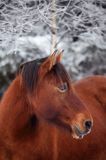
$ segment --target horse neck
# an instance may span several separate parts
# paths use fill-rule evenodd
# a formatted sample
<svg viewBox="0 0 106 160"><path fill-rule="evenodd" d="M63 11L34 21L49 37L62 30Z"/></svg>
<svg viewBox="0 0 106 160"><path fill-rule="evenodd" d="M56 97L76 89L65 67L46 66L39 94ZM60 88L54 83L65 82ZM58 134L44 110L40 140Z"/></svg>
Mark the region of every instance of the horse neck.
<svg viewBox="0 0 106 160"><path fill-rule="evenodd" d="M3 107L12 106L14 105L14 102L15 104L20 97L22 98L24 94L23 93L23 88L21 88L20 81L20 76L17 76L16 78L11 84L8 88L6 92L5 91L3 98L2 96L1 103L0 103L2 108L3 105Z"/></svg>
<svg viewBox="0 0 106 160"><path fill-rule="evenodd" d="M27 116L29 116L29 114L27 114L27 110L25 109L28 105L30 111L30 104L28 104L28 102L27 98L25 94L26 94L25 88L22 88L20 85L20 77L16 77L16 78L11 84L5 93L2 99L0 106L0 140L2 140L4 145L6 146L9 145L12 150L12 146L11 146L13 142L11 141L12 131L10 126L16 126L16 129L18 126L16 121L14 121L15 115L19 111L23 108L24 108L22 112L24 115L21 116L23 117L20 121L18 118L18 123L22 124L23 119L27 119ZM35 135L34 138L34 142L37 142L38 140L38 144L43 143L41 149L43 151L45 146L43 145L47 144L48 151L50 147L51 148L51 152L49 155L49 157L54 157L51 159L56 160L57 158L57 133L55 127L53 127L49 124L45 122L40 122L36 132L39 132L39 136ZM14 109L17 108L16 110ZM6 138L7 136L7 140ZM52 145L52 149L51 147ZM35 137L36 136L38 137Z"/></svg>
<svg viewBox="0 0 106 160"><path fill-rule="evenodd" d="M42 154L44 154L44 159L50 160L49 159L53 160L57 160L58 158L58 150L59 134L59 129L53 125L49 124L50 123L43 121L45 122L41 122L39 129L39 136L37 137L38 141L37 144L41 144L41 148L40 149ZM39 157L38 158L39 160Z"/></svg>
<svg viewBox="0 0 106 160"><path fill-rule="evenodd" d="M17 112L18 114L21 110L21 109L25 110L24 109L27 104L25 97L25 93L26 93L22 87L21 88L20 82L20 78L18 75L14 81L13 81L9 87L6 92L5 92L0 104L0 135L1 133L3 137L3 132L6 132L6 134L8 129L11 133L11 128L9 128L9 125L13 124L13 120L14 121L14 125L15 125L15 121L14 120L16 115L17 117Z"/></svg>

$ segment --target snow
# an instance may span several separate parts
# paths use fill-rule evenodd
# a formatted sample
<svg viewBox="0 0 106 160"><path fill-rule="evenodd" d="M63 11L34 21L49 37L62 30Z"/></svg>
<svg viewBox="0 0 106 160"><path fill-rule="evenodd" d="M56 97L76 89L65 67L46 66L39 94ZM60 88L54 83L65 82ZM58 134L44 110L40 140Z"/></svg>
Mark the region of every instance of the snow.
<svg viewBox="0 0 106 160"><path fill-rule="evenodd" d="M62 0L57 0L56 3L56 15L55 13L57 24L57 48L64 49L64 53L62 62L66 67L69 71L73 79L78 79L85 76L95 74L106 74L106 7L106 0ZM5 77L7 82L12 79L8 78L8 73L14 75L17 69L21 62L33 59L44 57L50 54L51 44L51 19L52 7L51 1L45 0L40 1L38 0L15 0L8 1L0 0L0 72L1 76Z"/></svg>

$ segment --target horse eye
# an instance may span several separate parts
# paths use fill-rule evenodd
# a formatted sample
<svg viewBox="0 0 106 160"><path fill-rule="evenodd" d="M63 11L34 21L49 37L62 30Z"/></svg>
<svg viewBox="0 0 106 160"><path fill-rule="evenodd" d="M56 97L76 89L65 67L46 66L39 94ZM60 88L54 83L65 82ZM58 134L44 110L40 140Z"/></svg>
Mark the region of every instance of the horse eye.
<svg viewBox="0 0 106 160"><path fill-rule="evenodd" d="M33 129L35 127L37 123L37 119L35 115L32 115L29 120L30 125Z"/></svg>
<svg viewBox="0 0 106 160"><path fill-rule="evenodd" d="M66 92L68 90L68 86L67 83L64 83L59 86L58 87L59 91L62 92Z"/></svg>

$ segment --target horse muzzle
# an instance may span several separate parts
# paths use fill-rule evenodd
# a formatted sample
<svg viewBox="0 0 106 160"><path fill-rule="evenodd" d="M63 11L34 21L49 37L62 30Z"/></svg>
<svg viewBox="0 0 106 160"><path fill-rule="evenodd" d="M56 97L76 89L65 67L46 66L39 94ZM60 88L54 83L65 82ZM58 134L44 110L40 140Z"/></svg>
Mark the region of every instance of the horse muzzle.
<svg viewBox="0 0 106 160"><path fill-rule="evenodd" d="M91 132L91 129L93 125L93 122L89 120L87 121L85 121L83 125L83 130L82 127L80 129L79 125L76 124L71 126L72 128L72 134L73 138L78 139L84 138L83 137Z"/></svg>

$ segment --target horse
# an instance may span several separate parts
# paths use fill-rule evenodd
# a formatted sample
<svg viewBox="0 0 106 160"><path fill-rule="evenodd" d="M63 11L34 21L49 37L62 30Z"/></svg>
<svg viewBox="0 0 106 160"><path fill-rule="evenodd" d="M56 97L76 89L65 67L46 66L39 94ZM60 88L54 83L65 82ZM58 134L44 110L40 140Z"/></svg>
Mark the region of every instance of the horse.
<svg viewBox="0 0 106 160"><path fill-rule="evenodd" d="M0 100L1 98L3 94L4 93L0 92Z"/></svg>
<svg viewBox="0 0 106 160"><path fill-rule="evenodd" d="M88 77L74 83L73 82L73 86L75 90L78 97L82 100L85 105L87 105L87 108L91 114L93 118L93 123L94 121L93 128L91 134L83 139L80 143L80 145L79 146L79 142L75 142L73 145L74 148L79 147L80 149L79 148L79 154L75 160L77 159L78 160L105 160L106 158L106 76L102 76L98 75L100 76L94 76ZM80 152L83 153L84 156L81 155ZM73 152L72 154L74 154Z"/></svg>
<svg viewBox="0 0 106 160"><path fill-rule="evenodd" d="M27 62L21 65L15 78L8 88L4 94L0 103L0 160L64 160L71 156L68 152L68 156L63 149L67 152L68 142L73 139L81 139L89 134L93 125L93 119L85 104L79 99L74 90L70 81L70 77L64 67L61 63L61 53L54 52L54 53L47 57ZM65 154L62 159L61 154Z"/></svg>

